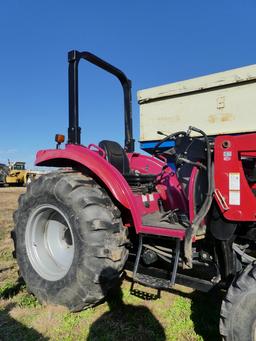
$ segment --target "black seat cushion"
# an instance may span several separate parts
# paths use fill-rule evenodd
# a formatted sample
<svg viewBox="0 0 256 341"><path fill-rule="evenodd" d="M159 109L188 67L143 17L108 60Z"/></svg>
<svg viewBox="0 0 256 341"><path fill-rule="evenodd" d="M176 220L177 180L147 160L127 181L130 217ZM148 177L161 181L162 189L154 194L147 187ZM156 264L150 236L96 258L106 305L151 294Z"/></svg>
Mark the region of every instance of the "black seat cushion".
<svg viewBox="0 0 256 341"><path fill-rule="evenodd" d="M104 140L99 143L99 147L105 151L107 161L109 162L123 174L128 174L130 173L129 162L128 158L123 148L117 142L106 140Z"/></svg>
<svg viewBox="0 0 256 341"><path fill-rule="evenodd" d="M107 140L104 140L99 143L99 147L105 151L107 161L109 162L123 174L127 181L130 185L136 185L149 183L153 183L156 177L156 175L152 174L146 174L136 173L131 171L129 165L129 161L127 156L123 148L116 142Z"/></svg>

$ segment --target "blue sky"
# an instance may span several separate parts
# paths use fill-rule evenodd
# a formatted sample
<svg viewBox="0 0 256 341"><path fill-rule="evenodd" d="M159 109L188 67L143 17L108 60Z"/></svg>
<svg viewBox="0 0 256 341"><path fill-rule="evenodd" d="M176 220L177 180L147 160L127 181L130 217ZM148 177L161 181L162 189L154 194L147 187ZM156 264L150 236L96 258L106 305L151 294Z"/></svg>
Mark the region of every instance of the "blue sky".
<svg viewBox="0 0 256 341"><path fill-rule="evenodd" d="M219 0L212 1L202 0L125 1L112 0L104 1L13 0L0 3L0 12L0 162L6 162L8 158L12 160L25 160L31 167L37 150L54 147L54 136L56 132L67 134L68 110L67 83L67 52L72 49L89 51L108 61L124 71L133 82L133 99L134 133L136 140L139 136L139 108L136 101L137 90L215 72L256 63L256 46L255 42L256 22L256 2L252 0L237 1ZM112 139L123 143L123 99L120 85L114 77L83 61L80 65L80 125L82 129L82 143L98 143L102 139Z"/></svg>

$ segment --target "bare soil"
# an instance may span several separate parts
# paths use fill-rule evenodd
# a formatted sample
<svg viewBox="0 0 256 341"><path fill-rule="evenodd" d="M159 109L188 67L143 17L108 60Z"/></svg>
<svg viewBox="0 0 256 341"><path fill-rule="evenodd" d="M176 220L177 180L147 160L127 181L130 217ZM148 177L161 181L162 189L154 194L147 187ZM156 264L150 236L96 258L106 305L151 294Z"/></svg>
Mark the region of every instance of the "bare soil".
<svg viewBox="0 0 256 341"><path fill-rule="evenodd" d="M17 271L17 265L12 255L14 249L12 240L10 234L13 227L13 220L12 216L14 211L18 205L18 199L21 194L25 192L25 188L17 187L1 187L0 190L0 284L7 279L12 281L18 278Z"/></svg>

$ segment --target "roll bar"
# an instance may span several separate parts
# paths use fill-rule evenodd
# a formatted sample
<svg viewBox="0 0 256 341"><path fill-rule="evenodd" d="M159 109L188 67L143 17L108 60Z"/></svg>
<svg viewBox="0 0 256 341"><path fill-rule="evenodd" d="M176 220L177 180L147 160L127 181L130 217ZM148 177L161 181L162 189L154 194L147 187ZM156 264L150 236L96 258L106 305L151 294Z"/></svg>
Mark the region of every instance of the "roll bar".
<svg viewBox="0 0 256 341"><path fill-rule="evenodd" d="M78 67L80 59L84 59L97 66L112 74L118 78L122 86L124 95L124 106L125 128L125 147L128 152L134 152L134 143L132 125L131 91L131 82L122 71L105 61L101 59L95 55L89 52L81 52L74 50L68 52L68 56L69 68L68 72L69 74L69 118L68 139L68 143L80 144L81 138L81 129L79 126L78 94Z"/></svg>

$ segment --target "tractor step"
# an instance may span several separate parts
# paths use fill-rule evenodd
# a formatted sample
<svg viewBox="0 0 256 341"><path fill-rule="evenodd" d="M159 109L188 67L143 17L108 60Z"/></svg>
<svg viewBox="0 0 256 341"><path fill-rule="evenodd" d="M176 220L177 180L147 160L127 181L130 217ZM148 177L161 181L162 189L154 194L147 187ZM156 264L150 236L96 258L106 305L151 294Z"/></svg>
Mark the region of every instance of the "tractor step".
<svg viewBox="0 0 256 341"><path fill-rule="evenodd" d="M134 266L133 275L133 281L144 285L147 286L159 289L168 289L174 286L176 278L178 265L179 261L180 251L180 239L175 237L176 241L176 245L173 265L172 266L170 279L168 280L150 276L151 275L146 275L138 273L138 269L143 247L143 235L139 233L139 244L137 253Z"/></svg>
<svg viewBox="0 0 256 341"><path fill-rule="evenodd" d="M145 286L157 289L168 289L172 288L173 285L172 285L170 280L163 279L154 277L152 276L139 273L137 273L135 277L133 277L134 282L136 282Z"/></svg>
<svg viewBox="0 0 256 341"><path fill-rule="evenodd" d="M157 293L155 294L150 292L146 292L140 289L135 288L135 282L133 282L130 289L130 294L144 300L149 300L147 301L158 300L161 296L160 294L161 290L159 289L157 289Z"/></svg>
<svg viewBox="0 0 256 341"><path fill-rule="evenodd" d="M190 288L201 291L202 292L208 292L212 290L218 283L213 282L208 280L202 279L195 277L190 276L179 273L177 273L175 283L176 284L189 287ZM159 272L159 277L153 276L148 275L144 273L138 273L135 278L133 283L137 283L142 285L156 289L163 290L171 289L174 287L170 284L170 280L165 279L160 277L164 274L160 271L156 270L155 272ZM132 269L132 264L128 264L128 269ZM152 279L153 285L150 284L150 282L151 278L154 278L154 283ZM156 278L157 280L159 279L158 283L155 282ZM134 290L132 285L132 287L132 293ZM154 284L158 284L160 286L158 286ZM147 279L144 281L145 277ZM135 296L140 296L135 294ZM144 299L146 299L145 296Z"/></svg>

